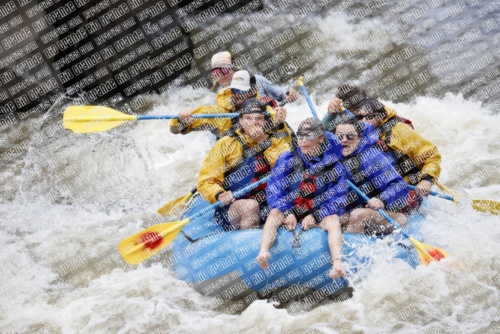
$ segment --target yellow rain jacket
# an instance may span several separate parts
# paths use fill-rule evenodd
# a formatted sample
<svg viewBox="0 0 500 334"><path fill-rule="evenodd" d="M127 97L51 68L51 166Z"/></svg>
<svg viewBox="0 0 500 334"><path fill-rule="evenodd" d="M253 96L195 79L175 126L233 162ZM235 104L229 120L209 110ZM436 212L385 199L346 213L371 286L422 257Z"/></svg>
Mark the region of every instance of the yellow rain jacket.
<svg viewBox="0 0 500 334"><path fill-rule="evenodd" d="M226 132L232 126L232 122L230 118L218 118L214 119L194 119L192 123L185 125L180 122L176 119L171 120L170 127L172 133L177 134L186 134L192 131L209 131L217 135ZM223 89L216 95L216 105L208 106L201 106L193 110L193 114L209 114L230 113L234 111L234 107L231 101L232 92L228 87L227 89Z"/></svg>
<svg viewBox="0 0 500 334"><path fill-rule="evenodd" d="M401 122L387 123L397 114L394 110L388 107L384 107L388 115L382 121L378 129L382 130L380 138L387 144L391 155L397 159L398 166L396 168L400 174L402 174L407 182L411 184L417 184L422 178L426 179L425 174L431 177L437 182L439 176L441 171L441 156L436 146L424 138L415 131L407 124Z"/></svg>
<svg viewBox="0 0 500 334"><path fill-rule="evenodd" d="M233 125L233 121L229 118L217 118L213 119L195 119L192 123L185 125L181 123L176 119L171 120L170 127L172 133L177 134L186 134L192 131L211 131L218 139L225 134ZM193 114L210 114L231 113L235 112L235 107L232 101L232 93L230 88L224 88L216 95L216 105L208 106L201 106L193 110ZM289 145L292 145L292 131L288 125L278 127L281 128L276 132L281 132L286 139ZM267 106L266 110L270 113L272 121L275 122L276 118L276 112L272 107ZM257 99L259 98L259 94L257 92Z"/></svg>
<svg viewBox="0 0 500 334"><path fill-rule="evenodd" d="M228 171L241 164L244 150L243 145L234 137L225 137L216 142L209 152L203 163L198 177L197 188L203 198L212 204L217 202L216 194L229 190L223 187L224 181L227 176ZM264 150L263 154L272 169L281 154L290 150L290 146L285 139L275 135L270 135L271 146ZM246 135L240 135L240 139L251 149L259 145ZM247 163L253 156L249 156L243 163Z"/></svg>

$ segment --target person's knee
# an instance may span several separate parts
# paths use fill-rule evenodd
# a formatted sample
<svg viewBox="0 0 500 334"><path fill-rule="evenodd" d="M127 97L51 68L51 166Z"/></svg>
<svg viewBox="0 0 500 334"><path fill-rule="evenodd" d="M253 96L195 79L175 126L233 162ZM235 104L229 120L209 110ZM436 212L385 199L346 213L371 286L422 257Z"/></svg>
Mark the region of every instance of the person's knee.
<svg viewBox="0 0 500 334"><path fill-rule="evenodd" d="M272 209L266 220L265 225L265 226L277 228L283 224L283 216L280 210L278 209Z"/></svg>
<svg viewBox="0 0 500 334"><path fill-rule="evenodd" d="M333 231L340 230L340 220L338 216L336 215L330 215L326 217L325 217L321 223L321 226L329 232Z"/></svg>
<svg viewBox="0 0 500 334"><path fill-rule="evenodd" d="M408 220L407 216L402 213L397 213L399 214L396 214L394 219L397 223L403 227L406 227L408 222Z"/></svg>
<svg viewBox="0 0 500 334"><path fill-rule="evenodd" d="M283 213L278 209L275 208L271 209L269 216L279 216Z"/></svg>
<svg viewBox="0 0 500 334"><path fill-rule="evenodd" d="M356 209L351 212L351 216L359 220L365 219L365 218L370 216L373 212L373 210L366 208L359 208L357 209Z"/></svg>
<svg viewBox="0 0 500 334"><path fill-rule="evenodd" d="M362 209L354 214L351 214L351 216L348 223L348 226L353 227L363 227L369 223L370 219L370 218L366 211L362 211L363 209Z"/></svg>
<svg viewBox="0 0 500 334"><path fill-rule="evenodd" d="M241 199L243 200L238 200L236 201L232 204L231 205L229 209L236 212L240 215L244 214L245 212L250 211L252 214L257 208L258 210L258 204L255 200L249 199Z"/></svg>
<svg viewBox="0 0 500 334"><path fill-rule="evenodd" d="M359 209L355 209L351 212L351 216L353 216L357 217L363 213L364 209L361 209L357 208Z"/></svg>

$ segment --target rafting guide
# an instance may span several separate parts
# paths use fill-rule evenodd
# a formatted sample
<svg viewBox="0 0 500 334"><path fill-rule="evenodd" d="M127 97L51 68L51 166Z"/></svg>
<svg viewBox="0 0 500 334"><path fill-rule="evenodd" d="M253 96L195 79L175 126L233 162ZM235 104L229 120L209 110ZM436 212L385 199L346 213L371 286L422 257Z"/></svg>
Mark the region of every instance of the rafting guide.
<svg viewBox="0 0 500 334"><path fill-rule="evenodd" d="M286 110L280 106L271 99L261 99L257 84L256 76L251 75L247 70L240 70L231 74L231 78L230 85L220 90L216 97L216 104L211 106L202 106L192 110L181 111L178 118L171 121L170 129L173 134L186 134L192 131L208 131L215 136L215 140L228 136L234 135L235 131L239 126L235 118L193 119L192 115L206 115L233 112L240 108L247 99L254 98L260 99L263 105L270 114L271 118L267 124L268 128L276 128L291 146L292 142L293 132L290 127L285 121L286 115Z"/></svg>
<svg viewBox="0 0 500 334"><path fill-rule="evenodd" d="M237 62L233 60L230 52L225 51L223 52L219 52L212 56L211 61L211 72L214 82L212 89L213 91L218 92L231 83L234 74L241 69L237 64ZM278 102L286 101L289 102L293 102L297 100L297 92L292 88L288 90L280 87L261 75L255 75L256 83L260 96L266 96Z"/></svg>

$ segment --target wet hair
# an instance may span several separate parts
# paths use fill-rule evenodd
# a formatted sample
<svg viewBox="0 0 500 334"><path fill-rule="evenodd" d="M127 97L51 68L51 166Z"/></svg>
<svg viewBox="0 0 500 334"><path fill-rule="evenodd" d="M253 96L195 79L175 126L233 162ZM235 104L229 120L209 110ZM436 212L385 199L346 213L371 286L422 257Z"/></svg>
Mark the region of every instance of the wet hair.
<svg viewBox="0 0 500 334"><path fill-rule="evenodd" d="M336 133L339 125L353 125L355 129L355 130L358 134L362 134L364 130L366 127L366 123L361 121L354 117L351 118L338 124L336 128L334 133Z"/></svg>
<svg viewBox="0 0 500 334"><path fill-rule="evenodd" d="M369 113L378 113L382 112L385 113L385 109L383 104L377 100L372 98L368 98L364 100L355 105L356 109L358 109L365 108L368 112Z"/></svg>
<svg viewBox="0 0 500 334"><path fill-rule="evenodd" d="M244 114L257 113L264 113L266 112L266 108L265 104L260 101L256 98L250 98L246 100L245 100L242 105L237 111L240 115ZM258 109L259 111L256 110Z"/></svg>
<svg viewBox="0 0 500 334"><path fill-rule="evenodd" d="M297 132L312 132L316 133L317 137L322 136L323 136L326 130L325 126L320 120L313 117L309 117L300 123L299 127Z"/></svg>
<svg viewBox="0 0 500 334"><path fill-rule="evenodd" d="M358 87L348 83L343 83L338 86L335 92L337 98L341 99L345 108L350 108L354 106L363 100L367 98L366 92Z"/></svg>

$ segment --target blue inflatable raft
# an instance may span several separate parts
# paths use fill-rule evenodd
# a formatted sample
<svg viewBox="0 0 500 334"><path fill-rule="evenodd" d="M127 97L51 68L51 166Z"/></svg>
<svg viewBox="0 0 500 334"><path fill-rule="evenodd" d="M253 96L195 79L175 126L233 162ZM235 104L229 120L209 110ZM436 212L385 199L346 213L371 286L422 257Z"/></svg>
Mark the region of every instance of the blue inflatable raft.
<svg viewBox="0 0 500 334"><path fill-rule="evenodd" d="M327 232L318 228L300 232L300 226L293 232L280 228L272 248L269 268L265 270L261 269L255 260L259 252L262 234L262 229L226 231L223 227L212 222L213 212L204 216L194 219L182 229L173 242L172 255L176 274L202 294L218 298L221 303L231 299L243 300L248 304L257 298L268 297L277 291L279 301L286 301L307 290L314 293L316 299L339 296L348 285L348 281L343 278L332 280L328 275L331 269L331 259L327 243ZM346 232L343 236L343 261L352 272L367 269L373 260L370 256L370 249L378 238ZM399 234L387 236L394 240L388 247L394 257L405 261L412 267L416 267L420 262L417 252L405 238ZM192 200L184 217L192 216L210 205L198 194ZM419 226L424 217L418 215L410 218L408 232L420 239Z"/></svg>

